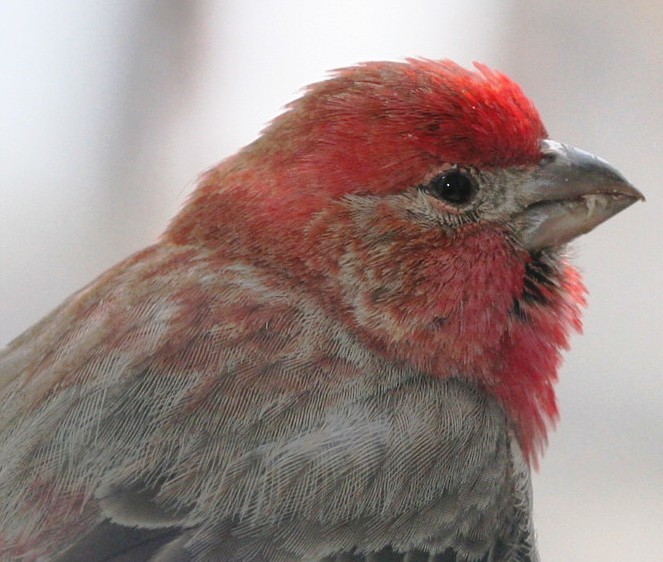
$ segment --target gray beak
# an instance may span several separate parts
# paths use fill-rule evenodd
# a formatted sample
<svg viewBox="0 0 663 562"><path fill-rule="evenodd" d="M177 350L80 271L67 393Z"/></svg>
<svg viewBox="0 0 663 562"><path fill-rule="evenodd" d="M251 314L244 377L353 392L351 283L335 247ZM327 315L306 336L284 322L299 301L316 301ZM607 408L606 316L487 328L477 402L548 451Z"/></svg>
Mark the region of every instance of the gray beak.
<svg viewBox="0 0 663 562"><path fill-rule="evenodd" d="M526 209L517 217L523 245L532 253L545 247L561 245L589 231L638 200L644 200L643 195L635 188L616 170L606 162L590 153L546 139L542 144L543 158L529 180L522 185L519 201Z"/></svg>

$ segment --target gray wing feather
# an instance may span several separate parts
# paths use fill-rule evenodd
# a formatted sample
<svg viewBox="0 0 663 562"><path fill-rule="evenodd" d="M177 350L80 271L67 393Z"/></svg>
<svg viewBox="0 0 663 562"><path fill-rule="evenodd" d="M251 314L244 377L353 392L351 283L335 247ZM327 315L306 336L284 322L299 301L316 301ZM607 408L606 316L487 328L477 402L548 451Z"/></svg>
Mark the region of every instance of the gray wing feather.
<svg viewBox="0 0 663 562"><path fill-rule="evenodd" d="M0 498L0 558L5 544L57 545L90 562L130 560L254 562L294 562L349 556L380 562L398 556L417 561L426 552L438 562L453 555L459 561L534 561L529 506L529 474L501 407L475 384L458 379L437 380L380 358L304 299L261 284L259 276L247 266L207 271L203 261L190 266L204 269L189 278L202 306L195 313L195 335L175 341L164 336L172 323L191 324L189 305L148 286L129 303L124 293L91 296L91 307L87 322L112 320L115 306L131 313L131 332L112 336L124 344L104 348L104 325L67 325L68 339L83 347L62 354L49 326L81 303L75 298L11 346L0 363ZM235 304L260 316L256 321L246 316L238 329L214 322L214 315ZM38 338L53 346L48 372L32 366L30 356L42 362ZM151 344L137 355L132 347L134 333ZM136 286L130 266L120 272L128 285ZM163 357L178 366L172 373ZM242 336L241 347L228 338ZM315 346L307 335L316 333Z"/></svg>
<svg viewBox="0 0 663 562"><path fill-rule="evenodd" d="M56 562L136 562L153 560L156 553L165 545L171 544L183 533L178 529L160 529L152 530L135 528L117 525L105 520L97 526L77 543L56 558ZM179 557L179 562L186 562L192 558Z"/></svg>

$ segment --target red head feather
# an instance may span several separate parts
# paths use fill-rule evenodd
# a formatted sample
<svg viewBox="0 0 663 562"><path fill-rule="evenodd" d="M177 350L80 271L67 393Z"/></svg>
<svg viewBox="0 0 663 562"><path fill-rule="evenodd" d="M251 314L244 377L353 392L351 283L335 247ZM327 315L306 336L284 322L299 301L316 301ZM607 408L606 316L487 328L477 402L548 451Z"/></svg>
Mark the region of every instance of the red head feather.
<svg viewBox="0 0 663 562"><path fill-rule="evenodd" d="M262 210L281 224L294 224L298 218L319 210L328 199L355 193L393 193L418 184L430 170L443 163L457 163L487 167L526 165L540 159L540 141L547 136L537 111L518 85L507 77L481 64L475 64L477 71L467 70L448 60L438 61L409 58L407 62L372 62L336 71L331 79L309 87L305 95L288 106L288 111L273 121L259 139L208 173L189 204L171 226L170 235L181 241L191 234L197 238L214 238L220 224L226 224L225 210L232 207L234 217L244 204L236 199L237 189L254 201L245 212L252 215Z"/></svg>

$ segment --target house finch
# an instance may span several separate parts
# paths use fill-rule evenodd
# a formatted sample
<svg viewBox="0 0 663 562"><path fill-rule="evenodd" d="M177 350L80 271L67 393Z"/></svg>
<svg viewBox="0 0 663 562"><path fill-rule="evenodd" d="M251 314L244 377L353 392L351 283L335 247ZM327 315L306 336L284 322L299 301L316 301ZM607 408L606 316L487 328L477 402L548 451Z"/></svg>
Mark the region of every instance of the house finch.
<svg viewBox="0 0 663 562"><path fill-rule="evenodd" d="M159 241L110 269L8 345L0 357L0 555L3 560L292 562L297 561L538 561L531 519L530 475L557 415L554 389L561 352L579 321L585 293L579 274L565 260L564 245L643 197L615 169L589 153L549 140L536 109L512 80L480 64L468 71L449 61L410 60L402 63L369 63L337 71L331 79L313 86L251 144L209 171Z"/></svg>

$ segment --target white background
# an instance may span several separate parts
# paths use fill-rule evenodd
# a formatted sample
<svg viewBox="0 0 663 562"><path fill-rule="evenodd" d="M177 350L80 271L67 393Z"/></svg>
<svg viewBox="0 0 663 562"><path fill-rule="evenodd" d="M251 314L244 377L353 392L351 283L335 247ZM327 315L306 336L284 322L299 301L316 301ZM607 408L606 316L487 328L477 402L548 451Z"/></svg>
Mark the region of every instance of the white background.
<svg viewBox="0 0 663 562"><path fill-rule="evenodd" d="M641 0L580 1L359 1L173 1L0 1L0 345L9 341L79 287L123 257L154 240L192 188L198 173L255 138L262 126L306 84L324 77L324 71L364 60L395 59L411 56L485 62L513 76L536 102L552 138L590 150L610 161L647 195L648 203L634 206L575 244L577 259L591 293L583 337L575 337L558 385L563 417L535 482L536 520L543 562L603 561L654 561L663 559L663 293L663 227L661 172L663 157L663 3Z"/></svg>

